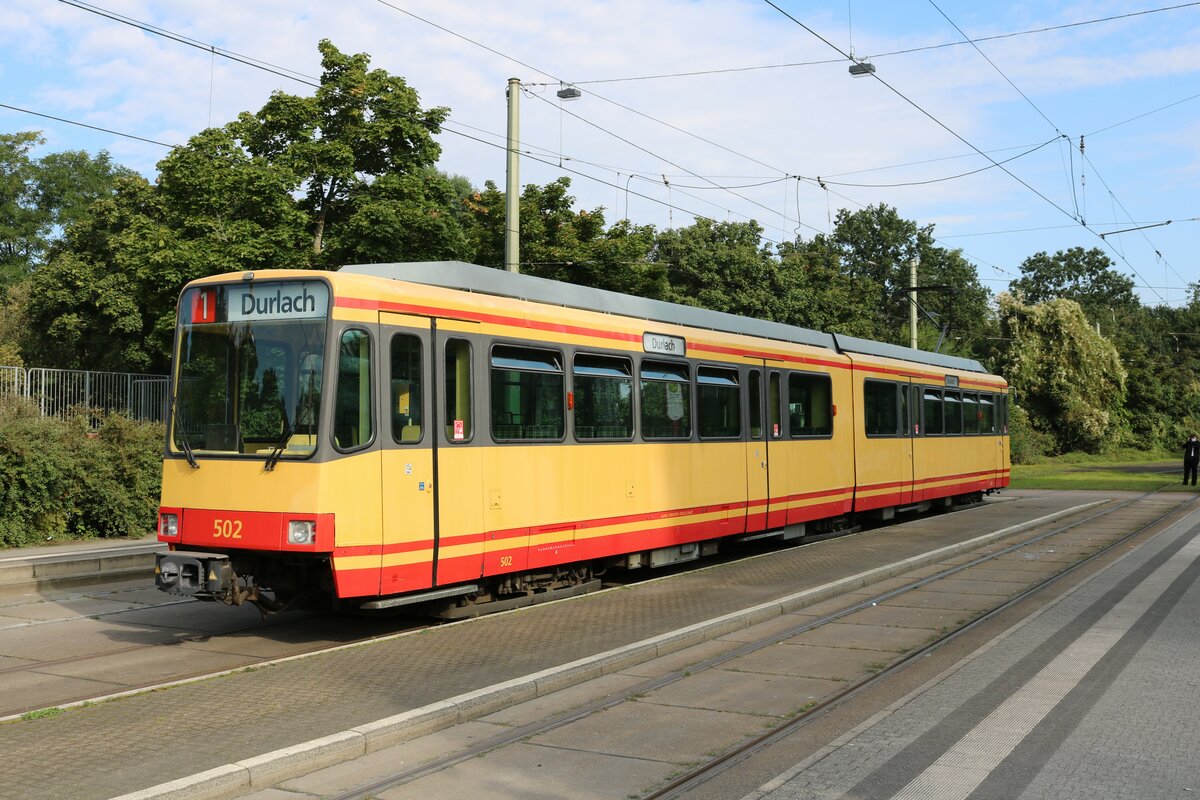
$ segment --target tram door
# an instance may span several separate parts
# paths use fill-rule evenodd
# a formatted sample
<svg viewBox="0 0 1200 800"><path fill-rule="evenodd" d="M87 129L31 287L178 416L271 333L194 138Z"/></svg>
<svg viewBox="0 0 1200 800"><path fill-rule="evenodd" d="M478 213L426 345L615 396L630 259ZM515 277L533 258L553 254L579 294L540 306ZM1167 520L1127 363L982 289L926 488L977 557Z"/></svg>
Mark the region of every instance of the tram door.
<svg viewBox="0 0 1200 800"><path fill-rule="evenodd" d="M766 403L764 373L762 369L756 367L749 370L746 375L749 440L745 443L745 465L747 486L746 533L753 533L764 530L766 526L769 497L769 465L767 444Z"/></svg>
<svg viewBox="0 0 1200 800"><path fill-rule="evenodd" d="M480 414L485 385L486 344L479 336L479 324L471 321L439 318L433 322L434 430L435 508L434 585L478 580L483 573L485 510L488 501L483 497L483 460L485 432Z"/></svg>
<svg viewBox="0 0 1200 800"><path fill-rule="evenodd" d="M901 420L906 432L903 438L902 473L902 481L900 505L909 505L917 501L915 494L916 458L916 438L920 429L920 387L913 385L910 378L907 386L901 384Z"/></svg>
<svg viewBox="0 0 1200 800"><path fill-rule="evenodd" d="M436 541L434 522L434 494L435 486L431 372L431 322L428 318L382 312L379 316L380 334L382 423L379 427L382 449L382 565L380 593L384 595L427 588L433 585L433 563L430 553Z"/></svg>
<svg viewBox="0 0 1200 800"><path fill-rule="evenodd" d="M380 312L380 323L385 382L380 395L384 410L382 483L383 523L381 594L389 594L479 578L482 568L482 505L478 496L482 471L480 433L477 429L476 323Z"/></svg>
<svg viewBox="0 0 1200 800"><path fill-rule="evenodd" d="M769 454L767 461L767 487L771 495L766 508L767 529L783 528L787 523L789 479L788 468L790 448L783 443L783 405L784 401L783 378L780 370L767 368L766 375L764 397L766 405L764 440Z"/></svg>

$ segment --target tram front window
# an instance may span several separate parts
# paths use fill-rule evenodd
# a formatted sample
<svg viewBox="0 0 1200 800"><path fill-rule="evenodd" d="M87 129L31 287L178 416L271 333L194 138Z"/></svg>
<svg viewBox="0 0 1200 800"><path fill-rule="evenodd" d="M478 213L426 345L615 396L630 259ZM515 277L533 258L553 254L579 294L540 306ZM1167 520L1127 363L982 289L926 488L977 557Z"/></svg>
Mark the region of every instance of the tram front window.
<svg viewBox="0 0 1200 800"><path fill-rule="evenodd" d="M186 291L181 301L175 375L175 397L170 417L172 448L186 454L240 454L278 459L306 457L317 448L329 291L319 280L193 287Z"/></svg>

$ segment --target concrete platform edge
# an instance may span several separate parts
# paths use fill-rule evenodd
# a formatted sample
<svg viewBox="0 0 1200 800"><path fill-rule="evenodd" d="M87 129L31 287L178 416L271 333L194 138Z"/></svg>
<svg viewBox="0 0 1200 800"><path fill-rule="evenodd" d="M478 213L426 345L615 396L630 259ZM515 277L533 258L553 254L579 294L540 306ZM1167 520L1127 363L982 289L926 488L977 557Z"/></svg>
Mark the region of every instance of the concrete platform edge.
<svg viewBox="0 0 1200 800"><path fill-rule="evenodd" d="M1122 554L1090 578L1074 586L1054 600L1016 623L925 682L891 703L798 763L765 783L757 789L744 795L740 800L760 800L832 753L844 746L947 678L971 664L1027 626L1032 624L1093 581L1114 570L1135 553L1131 551ZM1179 528L1196 525L1200 520L1200 511L1194 511L1154 535L1156 539L1172 536Z"/></svg>
<svg viewBox="0 0 1200 800"><path fill-rule="evenodd" d="M1066 509L868 571L602 653L444 700L334 734L117 797L111 800L221 800L261 788L492 713L498 710L690 647L803 608L883 579L977 548L998 539L1101 505L1109 500L1099 500Z"/></svg>

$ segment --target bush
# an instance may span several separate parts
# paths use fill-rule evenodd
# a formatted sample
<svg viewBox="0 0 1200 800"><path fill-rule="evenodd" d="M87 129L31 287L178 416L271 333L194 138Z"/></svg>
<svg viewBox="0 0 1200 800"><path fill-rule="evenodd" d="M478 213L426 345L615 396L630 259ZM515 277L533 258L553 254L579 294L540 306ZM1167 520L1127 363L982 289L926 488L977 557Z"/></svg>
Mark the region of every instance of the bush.
<svg viewBox="0 0 1200 800"><path fill-rule="evenodd" d="M1056 438L1052 433L1037 429L1032 423L1029 413L1022 407L1014 403L1010 407L1009 423L1010 443L1010 459L1013 464L1030 464L1035 463L1054 453L1056 449Z"/></svg>
<svg viewBox="0 0 1200 800"><path fill-rule="evenodd" d="M43 417L28 401L0 398L0 547L19 547L53 540L141 536L153 531L161 483L161 451L165 433L162 424L135 422L119 415L78 411L65 420Z"/></svg>

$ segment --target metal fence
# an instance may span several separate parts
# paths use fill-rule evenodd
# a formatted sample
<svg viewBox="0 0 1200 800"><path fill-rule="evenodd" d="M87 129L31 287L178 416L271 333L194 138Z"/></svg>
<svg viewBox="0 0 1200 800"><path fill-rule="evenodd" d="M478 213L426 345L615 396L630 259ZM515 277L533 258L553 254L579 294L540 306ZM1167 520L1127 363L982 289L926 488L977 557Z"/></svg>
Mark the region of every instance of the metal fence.
<svg viewBox="0 0 1200 800"><path fill-rule="evenodd" d="M16 396L28 398L37 405L43 416L65 417L73 407L83 407L125 414L134 419L148 421L165 421L168 387L168 377L159 375L36 368L24 369L18 367L0 366L0 396Z"/></svg>

